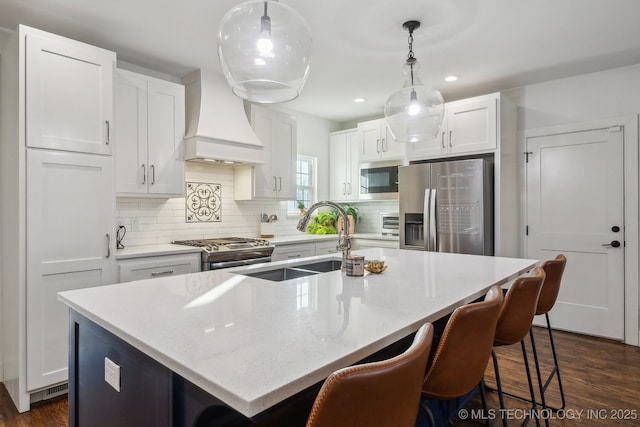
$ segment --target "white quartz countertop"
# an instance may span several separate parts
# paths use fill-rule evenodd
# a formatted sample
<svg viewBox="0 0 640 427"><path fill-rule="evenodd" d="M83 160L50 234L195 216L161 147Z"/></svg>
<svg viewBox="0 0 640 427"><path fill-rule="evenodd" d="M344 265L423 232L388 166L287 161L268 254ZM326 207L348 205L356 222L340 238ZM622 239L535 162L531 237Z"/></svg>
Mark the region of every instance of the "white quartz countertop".
<svg viewBox="0 0 640 427"><path fill-rule="evenodd" d="M125 283L58 293L58 298L74 310L132 345L248 417L253 416L327 377L331 372L354 363L416 330L424 321L434 321L459 306L482 296L493 284L504 284L530 269L538 261L530 260L376 248L356 251L370 259L382 259L389 265L385 273L377 275L366 273L364 277L349 277L339 270L275 283L237 273L241 271L260 271L284 265L293 266L314 260L339 259L337 254Z"/></svg>
<svg viewBox="0 0 640 427"><path fill-rule="evenodd" d="M167 244L154 244L152 245L142 245L126 247L123 249L118 249L116 252L116 259L118 260L145 257L169 255L195 253L201 253L203 248L183 245Z"/></svg>
<svg viewBox="0 0 640 427"><path fill-rule="evenodd" d="M266 239L268 240L277 246L281 245L303 243L311 243L332 240L338 240L338 234L320 235L316 235L305 233L301 233L298 235L276 236L277 237ZM350 238L355 239L371 239L378 240L399 241L399 236L383 235L380 233L356 233L350 235Z"/></svg>
<svg viewBox="0 0 640 427"><path fill-rule="evenodd" d="M151 244L147 245L128 246L123 249L116 250L116 259L119 260L144 257L191 253L200 253L202 248L190 246L171 244ZM275 245L282 245L304 243L312 243L324 241L337 240L338 234L326 235L314 235L306 233L301 233L296 235L280 236L267 239ZM396 241L400 240L398 236L383 235L379 233L356 233L350 237L352 238Z"/></svg>

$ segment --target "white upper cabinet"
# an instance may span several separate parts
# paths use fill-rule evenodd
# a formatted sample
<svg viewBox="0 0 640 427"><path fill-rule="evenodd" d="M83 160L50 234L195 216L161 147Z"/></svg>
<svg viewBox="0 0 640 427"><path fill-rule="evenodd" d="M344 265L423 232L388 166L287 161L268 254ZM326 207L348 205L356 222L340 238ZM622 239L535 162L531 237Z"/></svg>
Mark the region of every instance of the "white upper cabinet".
<svg viewBox="0 0 640 427"><path fill-rule="evenodd" d="M113 76L116 58L115 53L82 43L46 33L34 31L26 34L26 117L26 146L98 154L110 155L112 151L113 111Z"/></svg>
<svg viewBox="0 0 640 427"><path fill-rule="evenodd" d="M497 115L499 94L493 94L449 103L445 104L445 118L437 137L428 141L407 144L407 156L409 160L413 160L462 154L468 154L494 151L497 146L497 130L498 126Z"/></svg>
<svg viewBox="0 0 640 427"><path fill-rule="evenodd" d="M117 70L116 99L115 153L116 161L116 191L118 195L127 196L151 195L156 196L184 196L184 164L182 151L185 125L185 93L182 85L123 70Z"/></svg>
<svg viewBox="0 0 640 427"><path fill-rule="evenodd" d="M330 162L330 199L334 201L353 201L358 200L359 158L358 159L359 147L356 128L351 130L341 131L331 133L329 138Z"/></svg>
<svg viewBox="0 0 640 427"><path fill-rule="evenodd" d="M255 105L251 105L251 125L256 135L264 145L264 164L252 166L239 166L234 168L234 196L236 200L247 200L258 198L288 200L296 200L296 181L295 177L297 153L297 125L295 116Z"/></svg>
<svg viewBox="0 0 640 427"><path fill-rule="evenodd" d="M405 159L405 145L395 142L388 127L385 119L379 119L358 123L357 130L357 135L359 146L359 162L371 162L383 160Z"/></svg>

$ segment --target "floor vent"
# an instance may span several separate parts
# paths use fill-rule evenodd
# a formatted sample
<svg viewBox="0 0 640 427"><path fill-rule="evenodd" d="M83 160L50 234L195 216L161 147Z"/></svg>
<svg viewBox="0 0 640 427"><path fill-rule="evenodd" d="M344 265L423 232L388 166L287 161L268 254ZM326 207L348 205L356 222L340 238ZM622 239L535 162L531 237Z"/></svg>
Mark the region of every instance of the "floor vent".
<svg viewBox="0 0 640 427"><path fill-rule="evenodd" d="M49 399L56 397L61 396L68 393L68 383L54 386L44 390L31 394L30 398L30 402L33 403Z"/></svg>

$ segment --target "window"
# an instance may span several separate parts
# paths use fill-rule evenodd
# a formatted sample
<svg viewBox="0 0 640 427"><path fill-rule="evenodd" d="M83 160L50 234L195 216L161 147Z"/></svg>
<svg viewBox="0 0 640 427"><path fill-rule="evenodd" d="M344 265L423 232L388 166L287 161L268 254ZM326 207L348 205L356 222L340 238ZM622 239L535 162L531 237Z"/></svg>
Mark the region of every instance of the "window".
<svg viewBox="0 0 640 427"><path fill-rule="evenodd" d="M309 207L314 203L316 196L316 157L298 156L296 163L296 200L288 202L288 215L299 215L300 210L298 206L298 202L302 202L305 208Z"/></svg>

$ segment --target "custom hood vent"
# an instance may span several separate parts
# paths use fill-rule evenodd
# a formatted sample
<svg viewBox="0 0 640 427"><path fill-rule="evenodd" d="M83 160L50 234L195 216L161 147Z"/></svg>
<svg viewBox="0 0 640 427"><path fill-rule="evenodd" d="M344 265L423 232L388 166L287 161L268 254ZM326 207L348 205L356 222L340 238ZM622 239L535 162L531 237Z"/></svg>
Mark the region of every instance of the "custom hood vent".
<svg viewBox="0 0 640 427"><path fill-rule="evenodd" d="M264 154L263 145L251 128L244 109L243 101L234 96L223 76L209 71L199 70L182 79L185 86L186 116L185 160L196 161L209 161L221 164L264 164Z"/></svg>

